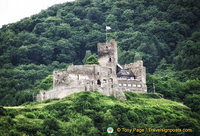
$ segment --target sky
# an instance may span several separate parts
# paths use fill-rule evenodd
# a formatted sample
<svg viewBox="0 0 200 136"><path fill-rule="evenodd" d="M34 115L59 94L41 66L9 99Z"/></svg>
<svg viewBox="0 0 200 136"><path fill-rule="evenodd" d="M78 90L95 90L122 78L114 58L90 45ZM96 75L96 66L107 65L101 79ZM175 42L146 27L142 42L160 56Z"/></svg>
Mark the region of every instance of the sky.
<svg viewBox="0 0 200 136"><path fill-rule="evenodd" d="M56 4L64 3L70 1L75 1L73 0L0 0L0 28L4 25L11 23L17 22L26 17L30 17L30 16L38 13L42 10L44 10L53 5Z"/></svg>

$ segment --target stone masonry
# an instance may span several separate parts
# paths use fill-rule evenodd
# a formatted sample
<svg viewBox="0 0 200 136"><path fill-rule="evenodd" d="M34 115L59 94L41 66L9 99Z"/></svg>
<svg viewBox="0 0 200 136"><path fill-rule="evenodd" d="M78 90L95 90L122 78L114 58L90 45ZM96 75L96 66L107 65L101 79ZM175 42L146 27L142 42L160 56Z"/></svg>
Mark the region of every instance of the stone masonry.
<svg viewBox="0 0 200 136"><path fill-rule="evenodd" d="M98 46L98 57L99 65L94 64L92 65L73 65L68 67L67 71L53 71L53 89L46 91L42 91L38 94L36 99L41 101L42 100L53 98L62 98L76 92L87 91L98 91L102 94L109 96L113 96L122 100L126 99L123 92L126 91L145 93L147 92L146 81L146 70L143 65L143 61L139 61L121 66L118 64L117 45L116 40L112 40L108 43L98 43L97 48Z"/></svg>

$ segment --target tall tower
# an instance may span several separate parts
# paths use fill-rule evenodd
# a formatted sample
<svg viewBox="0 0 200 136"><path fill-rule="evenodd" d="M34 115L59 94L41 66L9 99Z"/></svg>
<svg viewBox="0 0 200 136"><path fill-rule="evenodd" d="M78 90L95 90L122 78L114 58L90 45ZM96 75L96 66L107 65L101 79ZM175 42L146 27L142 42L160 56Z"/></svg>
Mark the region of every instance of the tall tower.
<svg viewBox="0 0 200 136"><path fill-rule="evenodd" d="M103 66L107 67L111 69L111 72L116 74L116 67L118 63L117 47L117 44L115 40L111 40L110 42L104 43L98 43L98 60L101 66Z"/></svg>

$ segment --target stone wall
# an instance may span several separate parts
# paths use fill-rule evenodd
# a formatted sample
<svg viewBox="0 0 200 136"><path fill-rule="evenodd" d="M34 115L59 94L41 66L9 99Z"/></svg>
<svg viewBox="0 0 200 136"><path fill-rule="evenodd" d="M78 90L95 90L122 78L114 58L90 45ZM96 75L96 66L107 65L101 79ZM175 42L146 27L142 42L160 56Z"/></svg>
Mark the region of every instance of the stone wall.
<svg viewBox="0 0 200 136"><path fill-rule="evenodd" d="M84 86L67 87L65 87L67 86L58 86L60 87L56 87L51 90L43 92L40 92L40 94L38 94L36 99L39 101L41 101L47 99L58 98L60 99L65 97L71 94L83 91L85 91L84 88L85 90Z"/></svg>
<svg viewBox="0 0 200 136"><path fill-rule="evenodd" d="M118 91L118 81L116 77L116 74L111 71L110 68L104 67L97 65L77 65L75 66L70 66L67 71L54 71L53 74L53 89L49 91L43 92L42 92L37 96L37 100L42 100L52 98L62 98L67 96L75 92L88 91L98 91L102 94L109 96L114 96L119 97L120 95L120 99L125 99L125 96L122 91ZM120 92L117 95L116 92Z"/></svg>

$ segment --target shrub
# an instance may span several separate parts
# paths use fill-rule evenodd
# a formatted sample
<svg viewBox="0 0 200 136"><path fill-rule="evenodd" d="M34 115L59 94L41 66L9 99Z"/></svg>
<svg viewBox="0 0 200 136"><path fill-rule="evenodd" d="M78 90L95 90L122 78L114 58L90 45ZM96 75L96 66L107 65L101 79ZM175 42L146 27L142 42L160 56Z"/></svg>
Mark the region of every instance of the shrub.
<svg viewBox="0 0 200 136"><path fill-rule="evenodd" d="M44 119L46 117L42 114L41 113L38 117L38 119Z"/></svg>
<svg viewBox="0 0 200 136"><path fill-rule="evenodd" d="M6 116L6 109L3 108L3 106L0 106L0 115L4 116L5 114Z"/></svg>
<svg viewBox="0 0 200 136"><path fill-rule="evenodd" d="M28 118L33 118L34 119L35 118L35 114L33 113L27 113L24 115Z"/></svg>

